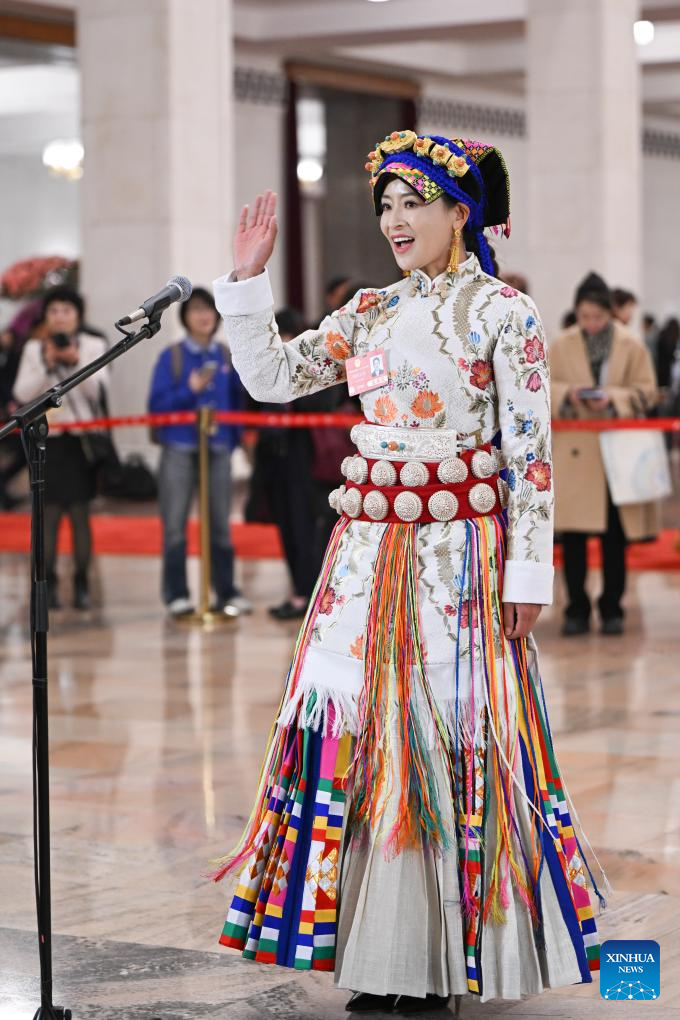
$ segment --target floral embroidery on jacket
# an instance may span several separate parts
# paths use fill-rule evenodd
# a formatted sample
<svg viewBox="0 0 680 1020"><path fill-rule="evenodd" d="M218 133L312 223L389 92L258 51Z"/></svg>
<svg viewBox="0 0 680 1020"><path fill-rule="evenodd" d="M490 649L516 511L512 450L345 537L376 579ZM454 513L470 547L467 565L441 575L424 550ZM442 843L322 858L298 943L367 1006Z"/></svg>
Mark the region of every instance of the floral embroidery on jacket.
<svg viewBox="0 0 680 1020"><path fill-rule="evenodd" d="M266 394L262 399L285 401L345 381L345 357L385 349L389 381L385 386L360 395L365 419L390 427L456 429L464 446L496 441L509 488L507 559L552 564L552 523L553 491L550 443L550 415L546 345L538 313L530 298L484 273L473 255L459 266L459 272L429 280L421 270L383 289L365 288L318 326L284 345L273 329L272 310L226 318L235 366L246 386ZM346 634L344 620L353 599L363 597L348 588L347 603L340 614L329 591L323 595L323 620L343 634L344 655L358 631ZM444 614L444 605L458 607L455 578L444 580L446 596L432 597L432 611L455 632L457 617ZM364 524L373 535L380 525ZM453 530L457 536L461 523L453 522Z"/></svg>
<svg viewBox="0 0 680 1020"><path fill-rule="evenodd" d="M533 484L539 492L549 491L551 487L552 472L551 465L545 461L541 460L534 460L527 468L525 474L525 478Z"/></svg>
<svg viewBox="0 0 680 1020"><path fill-rule="evenodd" d="M374 414L377 420L382 424L387 424L392 421L397 417L398 410L396 406L389 396L385 395L378 398L374 407Z"/></svg>
<svg viewBox="0 0 680 1020"><path fill-rule="evenodd" d="M322 594L319 604L318 612L323 615L331 615L335 606L342 606L345 601L345 597L336 594L336 590L332 587L327 587Z"/></svg>
<svg viewBox="0 0 680 1020"><path fill-rule="evenodd" d="M359 301L357 305L357 313L361 314L378 305L381 300L381 292L373 290L365 290L361 292Z"/></svg>
<svg viewBox="0 0 680 1020"><path fill-rule="evenodd" d="M478 604L466 599L461 603L460 620L460 625L462 629L470 629L470 615L472 616L472 624L475 629L479 627ZM472 614L470 614L470 608L472 604Z"/></svg>
<svg viewBox="0 0 680 1020"><path fill-rule="evenodd" d="M363 660L364 654L364 634L360 633L356 638L354 642L350 645L349 651L351 656L360 660Z"/></svg>
<svg viewBox="0 0 680 1020"><path fill-rule="evenodd" d="M393 294L390 289L376 291L371 290L359 292L356 308L357 316L357 323L364 340L375 327L385 323L396 315L400 298L398 294ZM362 349L362 338L357 337L357 348Z"/></svg>
<svg viewBox="0 0 680 1020"><path fill-rule="evenodd" d="M481 359L476 359L470 366L470 382L476 387L483 390L487 388L492 378L492 367L490 363Z"/></svg>
<svg viewBox="0 0 680 1020"><path fill-rule="evenodd" d="M437 413L443 410L444 405L438 394L428 390L419 393L417 397L411 403L411 409L418 418L425 419L433 418Z"/></svg>
<svg viewBox="0 0 680 1020"><path fill-rule="evenodd" d="M414 366L409 360L405 360L389 371L389 383L375 392L375 402L372 412L372 417L381 424L395 423L399 417L402 427L419 427L426 421L428 427L440 428L445 426L446 419L445 404L440 394L432 389L428 374L418 366Z"/></svg>
<svg viewBox="0 0 680 1020"><path fill-rule="evenodd" d="M332 331L327 334L325 345L327 351L333 360L338 361L344 361L350 356L351 352L350 345L344 337L342 333Z"/></svg>
<svg viewBox="0 0 680 1020"><path fill-rule="evenodd" d="M527 362L532 365L544 360L545 356L545 349L544 345L540 340L538 336L534 336L525 342L523 347Z"/></svg>

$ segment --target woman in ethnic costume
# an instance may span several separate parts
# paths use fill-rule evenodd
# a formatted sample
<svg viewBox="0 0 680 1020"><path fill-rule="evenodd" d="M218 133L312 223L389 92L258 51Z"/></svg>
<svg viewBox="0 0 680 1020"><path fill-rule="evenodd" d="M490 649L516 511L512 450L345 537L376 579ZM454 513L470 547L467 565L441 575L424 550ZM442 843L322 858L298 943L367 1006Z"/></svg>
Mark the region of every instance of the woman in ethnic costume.
<svg viewBox="0 0 680 1020"><path fill-rule="evenodd" d="M301 631L264 763L255 808L238 847L220 863L214 878L238 871L238 884L220 941L250 959L302 969L334 970L337 985L354 991L347 1010L410 1012L446 1005L450 995L516 999L550 987L590 981L600 954L585 872L600 896L579 844L554 753L531 628L552 595L552 482L548 370L541 322L531 299L497 280L483 227L509 228L509 181L500 152L484 143L424 137L406 131L391 134L368 156L376 215L405 278L382 290L362 290L314 329L283 345L278 335L266 265L276 239L275 195L259 196L250 219L244 208L234 244L236 270L213 285L238 373L255 399L285 401L359 377L365 422L351 430L357 453L342 464L346 483L330 497L340 515ZM369 360L382 352L388 380L375 388Z"/></svg>

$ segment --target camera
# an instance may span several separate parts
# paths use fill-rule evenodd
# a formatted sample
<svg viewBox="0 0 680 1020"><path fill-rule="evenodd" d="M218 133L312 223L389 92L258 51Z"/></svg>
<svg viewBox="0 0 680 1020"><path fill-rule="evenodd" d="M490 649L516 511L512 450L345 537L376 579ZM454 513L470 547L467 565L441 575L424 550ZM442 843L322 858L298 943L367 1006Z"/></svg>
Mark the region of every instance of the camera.
<svg viewBox="0 0 680 1020"><path fill-rule="evenodd" d="M59 349L64 349L70 346L71 342L71 337L64 333L56 333L51 335L51 339L55 346Z"/></svg>

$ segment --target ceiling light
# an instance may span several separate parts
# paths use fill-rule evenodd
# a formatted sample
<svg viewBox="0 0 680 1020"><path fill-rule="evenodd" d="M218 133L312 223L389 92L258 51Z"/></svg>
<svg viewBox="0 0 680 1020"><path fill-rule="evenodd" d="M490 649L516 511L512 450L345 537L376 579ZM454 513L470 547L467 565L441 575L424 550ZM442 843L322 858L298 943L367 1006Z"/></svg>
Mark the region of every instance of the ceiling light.
<svg viewBox="0 0 680 1020"><path fill-rule="evenodd" d="M297 167L297 175L299 180L304 183L315 183L319 181L323 175L323 167L319 159L306 158L299 161Z"/></svg>
<svg viewBox="0 0 680 1020"><path fill-rule="evenodd" d="M44 147L42 159L44 164L53 175L63 177L70 180L76 180L83 176L83 166L84 150L81 142L77 139L66 140L56 139Z"/></svg>
<svg viewBox="0 0 680 1020"><path fill-rule="evenodd" d="M654 25L651 21L645 20L639 20L634 23L633 30L634 38L636 43L641 46L647 45L653 41L655 32Z"/></svg>

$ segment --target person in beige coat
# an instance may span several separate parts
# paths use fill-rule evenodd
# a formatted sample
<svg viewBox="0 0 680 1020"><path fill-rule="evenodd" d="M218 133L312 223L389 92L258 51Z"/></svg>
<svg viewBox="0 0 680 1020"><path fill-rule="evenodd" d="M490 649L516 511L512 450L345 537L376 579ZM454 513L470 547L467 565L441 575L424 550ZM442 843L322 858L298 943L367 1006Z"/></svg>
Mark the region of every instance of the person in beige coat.
<svg viewBox="0 0 680 1020"><path fill-rule="evenodd" d="M553 440L556 507L555 528L562 536L568 603L562 632L566 637L589 632L591 605L586 589L586 541L589 534L601 537L604 583L598 606L604 634L617 635L623 632L623 610L621 604L626 582L625 543L651 537L658 529L655 503L639 503L617 507L612 503L600 449L599 435L594 432L555 432ZM553 419L583 419L616 416L624 418L643 416L653 404L657 389L654 367L647 349L620 323L614 320L610 291L603 280L593 272L578 287L575 302L576 324L565 330L549 347Z"/></svg>

